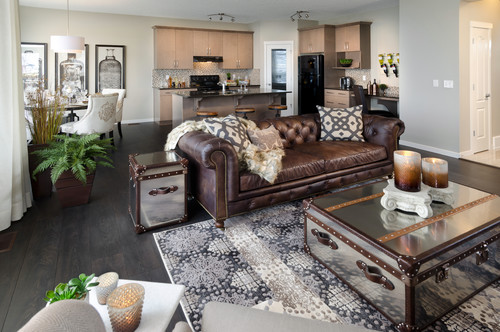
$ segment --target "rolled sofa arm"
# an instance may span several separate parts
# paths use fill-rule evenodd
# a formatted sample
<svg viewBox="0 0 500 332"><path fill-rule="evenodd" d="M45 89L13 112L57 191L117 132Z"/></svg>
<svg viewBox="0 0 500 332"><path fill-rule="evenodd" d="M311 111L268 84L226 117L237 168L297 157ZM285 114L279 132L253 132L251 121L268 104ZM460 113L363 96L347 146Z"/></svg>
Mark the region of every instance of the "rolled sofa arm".
<svg viewBox="0 0 500 332"><path fill-rule="evenodd" d="M363 134L367 142L380 145L385 146L388 155L388 159L393 160L393 152L398 149L398 140L405 130L404 122L399 119L386 117L375 115L368 115L364 114L363 119L364 125Z"/></svg>
<svg viewBox="0 0 500 332"><path fill-rule="evenodd" d="M238 196L239 188L239 163L237 154L231 143L223 139L219 138L207 133L197 131L187 133L180 138L178 142L178 147L189 161L189 169L191 181L191 189L196 198L214 218L218 227L223 227L223 221L228 217L227 202Z"/></svg>

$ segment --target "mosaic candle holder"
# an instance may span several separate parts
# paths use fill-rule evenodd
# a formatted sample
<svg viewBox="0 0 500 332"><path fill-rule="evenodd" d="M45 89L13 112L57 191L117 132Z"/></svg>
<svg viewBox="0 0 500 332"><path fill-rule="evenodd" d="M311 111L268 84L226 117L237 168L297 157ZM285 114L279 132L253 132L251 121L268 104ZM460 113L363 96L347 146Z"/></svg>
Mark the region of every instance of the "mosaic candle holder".
<svg viewBox="0 0 500 332"><path fill-rule="evenodd" d="M436 188L448 188L448 165L447 161L437 158L422 158L422 179L423 183L431 187Z"/></svg>
<svg viewBox="0 0 500 332"><path fill-rule="evenodd" d="M416 192L420 191L421 187L421 155L417 152L402 150L394 151L394 173L395 187L400 190L410 192Z"/></svg>
<svg viewBox="0 0 500 332"><path fill-rule="evenodd" d="M97 299L99 304L104 305L108 297L111 293L117 286L119 278L118 274L114 272L109 272L100 276L97 280L99 283L95 288Z"/></svg>
<svg viewBox="0 0 500 332"><path fill-rule="evenodd" d="M113 331L116 332L131 332L136 330L140 323L144 298L145 290L143 286L137 283L128 283L117 288L111 293L107 299L107 307Z"/></svg>

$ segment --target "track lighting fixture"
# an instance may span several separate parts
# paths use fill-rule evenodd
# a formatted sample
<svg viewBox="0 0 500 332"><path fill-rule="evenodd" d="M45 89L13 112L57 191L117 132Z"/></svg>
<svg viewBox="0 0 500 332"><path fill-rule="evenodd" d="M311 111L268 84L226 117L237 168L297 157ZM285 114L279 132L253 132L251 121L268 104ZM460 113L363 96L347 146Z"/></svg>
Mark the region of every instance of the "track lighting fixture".
<svg viewBox="0 0 500 332"><path fill-rule="evenodd" d="M231 22L235 22L235 17L228 15L224 13L218 13L216 14L212 14L208 15L210 21L212 21L214 17L217 18L218 16L219 20L220 21L224 21L225 18Z"/></svg>
<svg viewBox="0 0 500 332"><path fill-rule="evenodd" d="M295 22L296 19L302 19L303 17L307 19L308 17L309 19L309 11L295 11L297 12L290 16L291 21L294 22Z"/></svg>

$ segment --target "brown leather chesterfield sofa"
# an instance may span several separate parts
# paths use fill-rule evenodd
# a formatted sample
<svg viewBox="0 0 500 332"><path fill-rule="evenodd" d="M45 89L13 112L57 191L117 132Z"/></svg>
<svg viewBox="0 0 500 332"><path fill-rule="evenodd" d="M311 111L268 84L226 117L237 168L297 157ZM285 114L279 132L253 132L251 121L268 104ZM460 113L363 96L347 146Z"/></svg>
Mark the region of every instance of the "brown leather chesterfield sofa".
<svg viewBox="0 0 500 332"><path fill-rule="evenodd" d="M262 129L274 126L280 133L286 154L282 161L283 168L275 182L271 184L257 175L246 171L239 172L237 155L233 147L228 141L203 132L190 132L181 137L177 145L181 152L189 161L190 191L211 216L215 219L216 227L224 227L224 219L253 210L297 199L364 180L393 174L393 151L397 149L398 139L405 129L403 122L399 119L363 114L363 135L366 142L342 141L320 141L321 127L319 114L307 114L295 116L268 119L258 122L257 126Z"/></svg>

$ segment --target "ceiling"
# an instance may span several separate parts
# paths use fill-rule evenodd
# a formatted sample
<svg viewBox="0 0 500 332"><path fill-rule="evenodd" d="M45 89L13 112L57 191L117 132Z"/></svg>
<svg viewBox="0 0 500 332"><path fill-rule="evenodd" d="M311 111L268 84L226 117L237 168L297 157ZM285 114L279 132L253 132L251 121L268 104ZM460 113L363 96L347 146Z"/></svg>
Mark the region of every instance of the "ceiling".
<svg viewBox="0 0 500 332"><path fill-rule="evenodd" d="M308 1L300 0L248 0L244 1L238 0L229 1L224 0L106 0L69 0L70 11L81 11L118 14L201 20L207 20L209 14L225 13L235 17L237 23L247 24L259 21L278 20L289 19L291 15L300 10L309 11L311 20L324 21L336 16L347 15L354 12L375 10L396 5L400 0L312 0ZM21 6L57 9L66 9L67 0L18 0Z"/></svg>

